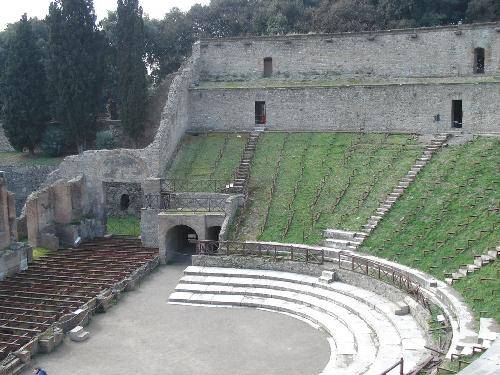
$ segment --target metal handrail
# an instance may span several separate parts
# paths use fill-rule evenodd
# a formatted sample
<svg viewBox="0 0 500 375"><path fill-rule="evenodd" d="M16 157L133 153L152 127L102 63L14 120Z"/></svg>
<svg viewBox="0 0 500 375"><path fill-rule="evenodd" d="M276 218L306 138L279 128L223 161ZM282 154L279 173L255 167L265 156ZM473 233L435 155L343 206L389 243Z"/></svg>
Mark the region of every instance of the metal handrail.
<svg viewBox="0 0 500 375"><path fill-rule="evenodd" d="M191 177L189 178L167 178L162 181L162 191L165 192L220 192L225 190L229 185L231 181L222 179L202 178Z"/></svg>
<svg viewBox="0 0 500 375"><path fill-rule="evenodd" d="M426 308L430 308L430 304L427 298L423 292L422 288L418 282L414 281L410 275L395 268L375 261L343 252L339 252L338 257L338 265L340 269L344 269L363 274L377 279L393 285L404 291L412 296Z"/></svg>
<svg viewBox="0 0 500 375"><path fill-rule="evenodd" d="M255 242L222 241L194 240L191 242L196 244L196 252L200 255L220 256L225 255L237 255L264 258L271 258L275 261L284 261L286 260L300 262L318 264L323 264L325 260L325 251L321 249L305 248L297 246L278 244L271 244Z"/></svg>
<svg viewBox="0 0 500 375"><path fill-rule="evenodd" d="M143 208L146 209L172 210L177 211L202 212L225 212L227 197L183 197L167 194L146 194L144 197Z"/></svg>

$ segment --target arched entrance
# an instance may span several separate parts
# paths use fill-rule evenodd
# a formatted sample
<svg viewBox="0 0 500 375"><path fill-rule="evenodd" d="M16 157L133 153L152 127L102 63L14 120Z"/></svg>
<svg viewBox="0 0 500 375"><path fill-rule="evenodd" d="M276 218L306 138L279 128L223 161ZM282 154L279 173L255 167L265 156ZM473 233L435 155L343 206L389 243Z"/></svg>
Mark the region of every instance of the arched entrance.
<svg viewBox="0 0 500 375"><path fill-rule="evenodd" d="M192 255L196 253L196 244L188 242L191 240L197 240L198 236L195 230L188 226L184 225L178 225L169 229L166 234L165 241L166 249L167 253L173 255L177 254L188 255Z"/></svg>

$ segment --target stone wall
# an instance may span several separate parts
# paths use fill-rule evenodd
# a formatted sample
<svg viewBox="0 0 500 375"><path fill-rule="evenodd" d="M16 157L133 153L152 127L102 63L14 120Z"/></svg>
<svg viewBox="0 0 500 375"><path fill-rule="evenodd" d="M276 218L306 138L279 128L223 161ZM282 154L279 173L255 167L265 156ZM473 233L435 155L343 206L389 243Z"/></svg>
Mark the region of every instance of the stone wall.
<svg viewBox="0 0 500 375"><path fill-rule="evenodd" d="M105 199L105 205L106 217L140 217L143 203L143 197L141 184L139 183L115 182L104 182L103 187Z"/></svg>
<svg viewBox="0 0 500 375"><path fill-rule="evenodd" d="M472 75L474 64L474 49L480 47L485 49L485 74L490 75L498 74L500 70L500 29L497 23L454 26L358 33L321 34L213 39L205 39L200 42L201 51L199 66L201 79L226 77L233 80L259 78L263 76L263 59L271 56L273 64L273 76L284 77L305 77L327 75L367 75L401 77L457 76Z"/></svg>
<svg viewBox="0 0 500 375"><path fill-rule="evenodd" d="M303 131L312 130L335 131L379 131L422 133L448 132L452 130L452 100L463 100L463 131L470 133L500 133L500 112L497 107L500 100L500 83L483 83L481 84L419 84L325 87L259 89L193 89L191 97L191 128L205 130L233 130L250 131L255 125L255 101L266 101L267 119L267 130L291 130ZM439 121L434 117L439 115Z"/></svg>
<svg viewBox="0 0 500 375"><path fill-rule="evenodd" d="M26 270L28 268L28 264L31 260L32 256L32 249L29 245L22 243L13 243L9 248L0 250L0 281L7 277L12 275L22 270Z"/></svg>
<svg viewBox="0 0 500 375"><path fill-rule="evenodd" d="M4 174L0 171L0 250L7 248L13 243L18 240L14 194L8 191Z"/></svg>
<svg viewBox="0 0 500 375"><path fill-rule="evenodd" d="M28 196L34 191L36 191L43 183L49 174L55 170L58 166L0 166L0 170L5 172L7 188L15 194L16 208L16 214L19 216Z"/></svg>
<svg viewBox="0 0 500 375"><path fill-rule="evenodd" d="M97 236L104 236L104 220L99 219L98 208L93 203L92 191L87 188L84 177L80 175L70 180L60 180L33 193L27 198L25 214L28 238L29 244L34 247L43 247L56 250L61 246L73 245L78 240L92 239Z"/></svg>

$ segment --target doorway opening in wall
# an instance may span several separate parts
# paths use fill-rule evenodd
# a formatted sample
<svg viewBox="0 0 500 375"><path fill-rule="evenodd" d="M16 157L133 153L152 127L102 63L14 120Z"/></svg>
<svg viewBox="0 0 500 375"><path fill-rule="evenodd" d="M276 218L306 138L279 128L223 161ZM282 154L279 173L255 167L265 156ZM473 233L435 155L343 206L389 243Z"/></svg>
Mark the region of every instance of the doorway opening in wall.
<svg viewBox="0 0 500 375"><path fill-rule="evenodd" d="M484 74L485 70L485 52L484 48L476 48L474 51L474 73L479 74Z"/></svg>
<svg viewBox="0 0 500 375"><path fill-rule="evenodd" d="M266 118L266 103L263 101L258 101L256 102L255 103L255 124L259 125L266 124L267 119Z"/></svg>
<svg viewBox="0 0 500 375"><path fill-rule="evenodd" d="M128 210L130 203L130 198L128 194L123 194L120 199L120 209L121 211L125 211Z"/></svg>
<svg viewBox="0 0 500 375"><path fill-rule="evenodd" d="M195 230L188 226L184 225L177 225L169 230L166 235L166 248L167 252L172 253L176 253L184 255L192 255L196 254L196 245L190 241L193 240L197 240L198 236Z"/></svg>
<svg viewBox="0 0 500 375"><path fill-rule="evenodd" d="M462 100L453 100L452 103L452 127L455 128L462 128L463 122L463 113Z"/></svg>
<svg viewBox="0 0 500 375"><path fill-rule="evenodd" d="M264 77L271 77L273 72L273 66L272 59L271 57L268 57L264 58Z"/></svg>

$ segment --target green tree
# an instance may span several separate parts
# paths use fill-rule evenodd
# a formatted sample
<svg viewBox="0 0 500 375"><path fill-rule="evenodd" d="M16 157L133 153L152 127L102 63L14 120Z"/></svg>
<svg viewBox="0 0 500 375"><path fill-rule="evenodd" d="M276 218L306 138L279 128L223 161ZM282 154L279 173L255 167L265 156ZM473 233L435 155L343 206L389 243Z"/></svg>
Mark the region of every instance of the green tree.
<svg viewBox="0 0 500 375"><path fill-rule="evenodd" d="M125 132L131 139L135 139L142 134L143 128L143 122L147 98L147 81L146 77L147 73L144 60L145 54L145 49L144 26L142 15L142 9L139 5L138 0L118 0L116 33L117 31L117 48L118 86L121 109L120 113L123 127Z"/></svg>
<svg viewBox="0 0 500 375"><path fill-rule="evenodd" d="M68 141L77 146L79 153L86 149L87 141L95 136L96 128L95 123L99 108L103 82L104 70L103 52L105 44L104 36L98 31L95 23L96 19L92 0L56 0L50 4L47 20L49 28L49 43L48 47L49 57L48 69L54 117L63 125Z"/></svg>
<svg viewBox="0 0 500 375"><path fill-rule="evenodd" d="M48 119L48 107L46 99L46 77L44 67L42 63L42 54L37 45L36 37L25 13L18 24L16 24L8 43L4 74L2 75L3 113L5 133L13 147L21 151L27 147L32 154L41 137Z"/></svg>

